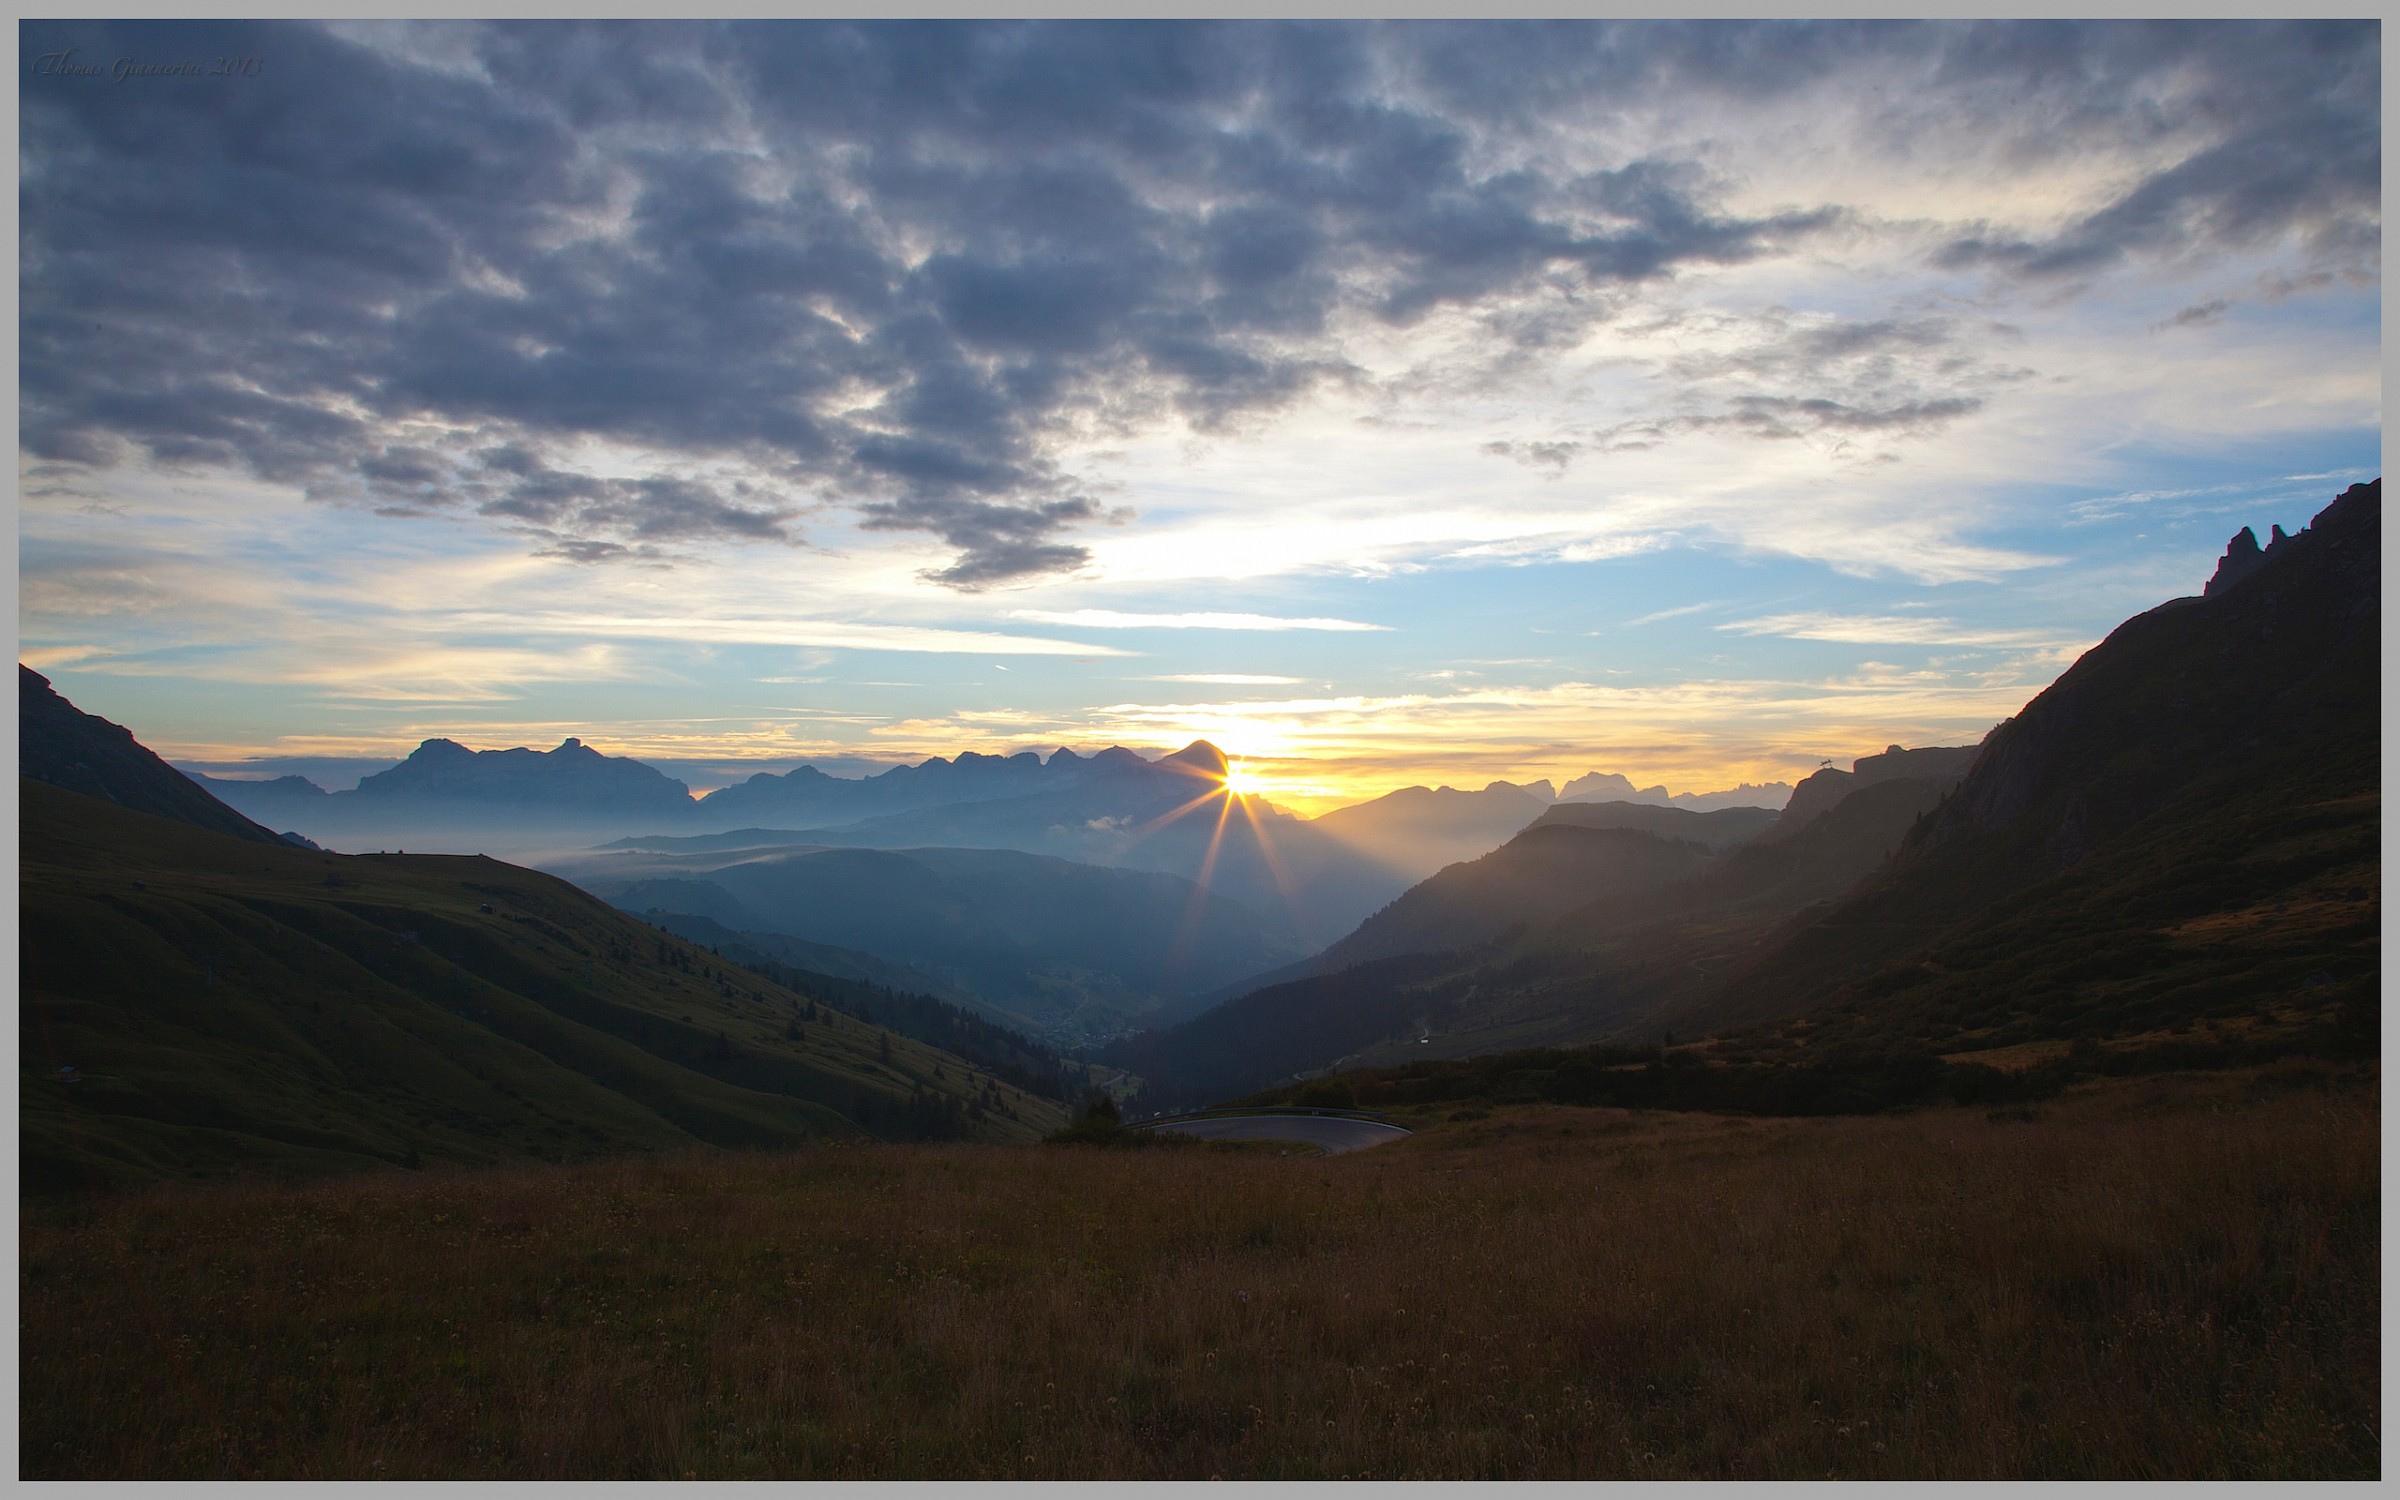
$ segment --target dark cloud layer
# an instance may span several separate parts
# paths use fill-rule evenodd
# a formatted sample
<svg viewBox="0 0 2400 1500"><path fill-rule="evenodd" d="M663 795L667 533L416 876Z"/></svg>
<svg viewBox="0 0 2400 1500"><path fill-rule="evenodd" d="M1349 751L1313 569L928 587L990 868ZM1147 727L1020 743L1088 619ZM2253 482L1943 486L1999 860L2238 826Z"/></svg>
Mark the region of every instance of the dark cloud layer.
<svg viewBox="0 0 2400 1500"><path fill-rule="evenodd" d="M1183 418L1206 431L1277 411L1323 383L1356 377L1337 336L1345 317L1405 325L1453 307L1530 351L1644 283L1785 252L1843 219L1835 203L1748 219L1727 213L1698 163L1642 157L1569 167L1540 144L1564 122L1662 99L1752 101L1856 77L1914 80L1886 127L1905 134L1914 109L1983 117L2027 158L2178 132L2202 144L2054 236L1965 225L1939 253L1946 264L2051 281L2292 234L2330 266L2373 260L2379 167L2375 26L918 24L411 26L26 23L21 30L21 433L30 455L66 464L225 465L396 514L465 513L521 530L561 557L604 558L715 541L796 543L811 508L838 504L874 529L931 534L958 553L936 579L966 589L1078 566L1077 532L1108 512L1055 458L1065 437ZM1869 377L1876 350L1926 371L1930 333L1881 325L1852 333L1876 348L1782 349L1787 364L1673 421L1774 435L1922 428L1972 411L1974 391ZM108 79L42 67L68 48L78 64L258 57L255 77ZM588 438L654 455L655 473L585 473L571 455ZM1810 388L1808 362L1858 378Z"/></svg>
<svg viewBox="0 0 2400 1500"><path fill-rule="evenodd" d="M1814 440L1847 457L1889 460L1893 440L1924 436L1983 410L1992 392L2031 374L1991 357L2017 337L2010 325L1943 315L1847 321L1802 320L1777 311L1739 325L1722 318L1704 320L1722 349L1665 360L1658 374L1673 396L1670 409L1591 431L1563 434L1544 441L1512 440L1487 444L1485 450L1535 468L1562 472L1584 454L1643 450L1690 433L1717 432L1770 441ZM1650 333L1679 333L1679 321L1647 326Z"/></svg>

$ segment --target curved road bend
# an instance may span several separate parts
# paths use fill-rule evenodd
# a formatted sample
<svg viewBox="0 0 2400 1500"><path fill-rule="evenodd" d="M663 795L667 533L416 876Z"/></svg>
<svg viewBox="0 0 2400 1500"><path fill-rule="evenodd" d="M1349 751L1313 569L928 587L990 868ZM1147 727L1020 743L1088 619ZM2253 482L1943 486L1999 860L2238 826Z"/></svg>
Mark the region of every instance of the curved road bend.
<svg viewBox="0 0 2400 1500"><path fill-rule="evenodd" d="M1149 1128L1174 1131L1211 1140L1266 1140L1295 1141L1315 1145L1328 1155L1373 1147L1404 1137L1412 1133L1402 1128L1371 1121L1338 1117L1255 1115L1206 1118L1162 1123Z"/></svg>

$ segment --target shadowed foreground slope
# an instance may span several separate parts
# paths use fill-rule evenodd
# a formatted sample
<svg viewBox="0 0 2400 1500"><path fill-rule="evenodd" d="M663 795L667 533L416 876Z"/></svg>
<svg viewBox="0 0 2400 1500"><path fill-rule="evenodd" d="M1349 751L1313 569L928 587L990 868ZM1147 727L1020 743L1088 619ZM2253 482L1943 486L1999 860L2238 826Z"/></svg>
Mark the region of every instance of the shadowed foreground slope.
<svg viewBox="0 0 2400 1500"><path fill-rule="evenodd" d="M1006 1089L997 1100L958 1058L885 1034L846 1017L799 1021L800 997L621 914L557 879L474 856L340 856L279 843L256 845L22 779L21 1164L27 1190L49 1191L157 1176L232 1170L331 1171L425 1161L554 1160L699 1145L767 1147L839 1135L1029 1137L1064 1121L1057 1108Z"/></svg>
<svg viewBox="0 0 2400 1500"><path fill-rule="evenodd" d="M1760 1122L1577 1109L1509 1110L1340 1158L1289 1159L1215 1146L1136 1154L1075 1147L831 1146L790 1155L373 1176L300 1188L174 1189L27 1226L21 1243L22 1468L27 1477L920 1477L924 1478L2373 1477L2379 1470L2377 1101L2372 1082L2325 1075L2186 1076L2098 1085L2027 1114L1945 1110L1898 1118Z"/></svg>
<svg viewBox="0 0 2400 1500"><path fill-rule="evenodd" d="M19 770L23 776L111 804L202 827L247 842L284 844L278 835L217 800L138 741L127 728L78 709L56 691L47 678L20 663Z"/></svg>

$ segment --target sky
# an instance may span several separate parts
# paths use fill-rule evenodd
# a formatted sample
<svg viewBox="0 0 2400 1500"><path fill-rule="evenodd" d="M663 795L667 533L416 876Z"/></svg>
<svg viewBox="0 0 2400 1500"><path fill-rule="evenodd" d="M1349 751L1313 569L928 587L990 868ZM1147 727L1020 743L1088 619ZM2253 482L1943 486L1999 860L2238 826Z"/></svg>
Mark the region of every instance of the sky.
<svg viewBox="0 0 2400 1500"><path fill-rule="evenodd" d="M486 749L576 738L707 785L810 761L844 774L939 754L1218 742L1278 804L1309 813L1399 787L1617 772L1683 792L1797 778L1891 744L1972 743L2131 614L2199 589L2235 530L2292 529L2380 466L2379 25L2197 23L20 23L20 659L176 761L313 772L334 787L438 734Z"/></svg>

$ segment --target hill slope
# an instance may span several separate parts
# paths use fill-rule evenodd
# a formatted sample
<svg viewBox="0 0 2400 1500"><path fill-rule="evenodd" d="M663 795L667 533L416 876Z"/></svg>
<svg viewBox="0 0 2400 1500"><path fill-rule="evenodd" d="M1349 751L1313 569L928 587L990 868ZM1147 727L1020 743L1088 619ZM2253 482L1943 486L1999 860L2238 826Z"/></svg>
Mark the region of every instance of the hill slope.
<svg viewBox="0 0 2400 1500"><path fill-rule="evenodd" d="M1480 878L1457 866L1394 903L1393 912L1415 907L1463 941L1456 952L1371 960L1347 969L1273 976L1275 985L1109 1048L1106 1057L1149 1081L1142 1104L1154 1108L1205 1102L1330 1066L1389 1067L1405 1060L1468 1056L1520 1048L1656 1037L1661 1027L1689 1026L1680 1013L1797 912L1840 894L1881 863L1948 790L1947 780L1908 777L1861 786L1785 840L1757 837L1758 823L1775 815L1737 807L1706 813L1631 804L1565 806L1483 862L1497 877L1549 838L1613 839L1682 853L1646 863L1647 880L1628 880L1604 893L1563 880L1529 898L1548 918L1508 934L1506 878ZM1655 825L1729 841L1721 854L1641 830ZM1435 893L1480 898L1454 910ZM1579 819L1636 827L1581 828Z"/></svg>
<svg viewBox="0 0 2400 1500"><path fill-rule="evenodd" d="M1542 822L1479 859L1449 866L1411 889L1324 953L1317 966L1324 973L1375 958L1448 951L1483 944L1525 924L1541 922L1585 904L1691 879L1710 863L1705 848L1636 829Z"/></svg>
<svg viewBox="0 0 2400 1500"><path fill-rule="evenodd" d="M960 1060L848 1020L793 1025L803 998L656 931L551 877L470 856L343 856L234 838L122 808L22 779L21 1167L29 1190L237 1168L332 1170L389 1163L578 1157L706 1144L761 1147L837 1135L1029 1137L1064 1115L1010 1090L995 1107L985 1079Z"/></svg>
<svg viewBox="0 0 2400 1500"><path fill-rule="evenodd" d="M2380 816L2380 481L2354 487L2230 584L2163 605L2127 622L1989 737L1975 767L1871 884L1792 935L1693 1011L1690 1023L1723 1026L1816 1012L1825 1038L1940 1034L1962 1046L2186 1025L2211 1011L2251 1018L2328 1006L2372 983Z"/></svg>
<svg viewBox="0 0 2400 1500"><path fill-rule="evenodd" d="M128 729L79 709L55 691L47 678L20 663L20 775L112 804L207 829L242 841L284 843L277 834L233 810L139 743Z"/></svg>
<svg viewBox="0 0 2400 1500"><path fill-rule="evenodd" d="M1804 779L1794 790L1771 837L1786 837L1838 804L1852 792L1890 779L1925 779L1951 785L1966 774L1979 754L1981 746L1906 748L1894 744L1878 755L1857 758L1849 772L1827 766Z"/></svg>
<svg viewBox="0 0 2400 1500"><path fill-rule="evenodd" d="M1543 812L1535 826L1567 825L1582 828L1619 828L1639 830L1664 838L1697 844L1714 852L1761 836L1781 825L1781 816L1772 809L1748 806L1729 806L1708 811L1696 811L1679 807L1615 801L1560 803Z"/></svg>
<svg viewBox="0 0 2400 1500"><path fill-rule="evenodd" d="M1499 847L1541 817L1552 801L1546 782L1532 789L1495 781L1479 791L1411 786L1365 802L1330 810L1310 821L1312 828L1412 879L1422 879L1453 863L1475 859Z"/></svg>

